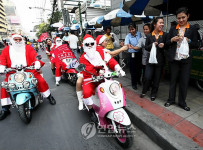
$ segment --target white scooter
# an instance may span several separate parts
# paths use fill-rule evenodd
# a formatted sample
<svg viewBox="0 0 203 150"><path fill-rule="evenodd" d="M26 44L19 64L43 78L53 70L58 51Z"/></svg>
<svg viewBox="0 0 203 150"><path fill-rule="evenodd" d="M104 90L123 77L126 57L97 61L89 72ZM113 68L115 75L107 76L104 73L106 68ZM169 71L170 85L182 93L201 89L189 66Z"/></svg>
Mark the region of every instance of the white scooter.
<svg viewBox="0 0 203 150"><path fill-rule="evenodd" d="M93 100L94 102L93 107L98 118L98 125L105 129L108 129L112 130L115 135L116 139L121 146L125 148L129 147L131 146L133 141L133 137L131 125L131 121L129 117L124 108L126 105L126 100L124 91L121 84L118 81L111 79L116 77L120 77L120 73L118 72L104 72L98 76L92 75L92 81L88 82L87 84L91 82L102 82L98 85L96 95L97 96L99 97ZM81 64L79 68L84 68L79 70L87 71L85 69L85 65ZM88 110L87 106L86 107Z"/></svg>

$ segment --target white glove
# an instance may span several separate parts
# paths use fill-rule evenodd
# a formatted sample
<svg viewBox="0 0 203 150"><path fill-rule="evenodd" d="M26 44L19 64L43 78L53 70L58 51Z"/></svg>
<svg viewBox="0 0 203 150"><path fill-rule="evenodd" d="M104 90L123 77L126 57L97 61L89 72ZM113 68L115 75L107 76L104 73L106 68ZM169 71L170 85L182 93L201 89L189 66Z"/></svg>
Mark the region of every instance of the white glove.
<svg viewBox="0 0 203 150"><path fill-rule="evenodd" d="M34 66L36 70L40 69L41 65L39 61L35 61L35 66Z"/></svg>
<svg viewBox="0 0 203 150"><path fill-rule="evenodd" d="M118 63L115 67L114 67L116 72L118 72L118 75L121 76L125 76L126 75L124 71L122 69Z"/></svg>
<svg viewBox="0 0 203 150"><path fill-rule="evenodd" d="M126 76L126 74L122 69L118 71L119 75L123 77L124 76Z"/></svg>
<svg viewBox="0 0 203 150"><path fill-rule="evenodd" d="M5 73L5 71L6 67L2 65L0 65L0 73Z"/></svg>
<svg viewBox="0 0 203 150"><path fill-rule="evenodd" d="M99 74L104 75L105 71L104 70L100 70L99 73Z"/></svg>
<svg viewBox="0 0 203 150"><path fill-rule="evenodd" d="M84 78L82 73L77 73L77 77L80 78L78 77Z"/></svg>

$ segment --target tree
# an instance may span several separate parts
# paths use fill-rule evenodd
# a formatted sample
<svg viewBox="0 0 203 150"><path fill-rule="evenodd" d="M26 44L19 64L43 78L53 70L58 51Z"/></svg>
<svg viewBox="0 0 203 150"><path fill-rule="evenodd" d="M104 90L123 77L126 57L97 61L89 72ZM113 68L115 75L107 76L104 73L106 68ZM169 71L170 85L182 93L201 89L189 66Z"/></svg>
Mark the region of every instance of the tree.
<svg viewBox="0 0 203 150"><path fill-rule="evenodd" d="M36 34L37 37L39 38L42 33L47 32L48 32L49 28L49 24L47 24L43 22L40 24L39 23L38 29L37 27L38 31Z"/></svg>
<svg viewBox="0 0 203 150"><path fill-rule="evenodd" d="M56 29L52 27L51 28L50 23L52 24L60 21L61 17L62 17L62 13L59 11L55 11L57 12L54 12L52 16L50 16L49 20L48 18L48 23L42 22L42 23L38 25L37 30L38 28L38 32L36 34L37 37L39 38L42 33L47 32L50 34L51 32L55 30Z"/></svg>
<svg viewBox="0 0 203 150"><path fill-rule="evenodd" d="M59 22L62 17L62 12L58 11L57 11L53 13L53 18L52 16L48 19L51 24L58 22Z"/></svg>

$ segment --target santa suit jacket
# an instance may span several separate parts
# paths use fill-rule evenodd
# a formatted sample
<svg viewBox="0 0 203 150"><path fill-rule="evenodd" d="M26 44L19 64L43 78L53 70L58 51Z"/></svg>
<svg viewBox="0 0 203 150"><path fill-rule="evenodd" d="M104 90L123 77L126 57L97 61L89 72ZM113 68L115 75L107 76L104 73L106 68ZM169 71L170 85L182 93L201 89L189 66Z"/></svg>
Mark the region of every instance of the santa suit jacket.
<svg viewBox="0 0 203 150"><path fill-rule="evenodd" d="M26 58L27 66L29 66L33 64L35 64L33 63L38 60L36 58L37 54L35 50L34 49L34 48L29 45L27 45L25 46L26 52ZM11 68L11 64L12 66L10 56L9 54L10 46L8 46L4 48L1 54L0 61L0 65L2 65L8 68ZM41 61L40 62L40 63L42 67L45 63ZM17 57L16 59L18 59Z"/></svg>
<svg viewBox="0 0 203 150"><path fill-rule="evenodd" d="M86 53L84 52L82 56L80 57L79 61L80 63L85 65L86 67L86 71L91 72L89 73L88 73L84 71L81 72L81 74L83 74L84 79L91 78L91 74L90 73L94 74L95 75L99 75L99 68L100 68L99 66L95 66L88 61L85 57ZM115 70L114 68L118 63L115 59L111 57L106 63L109 68L114 71ZM100 55L103 61L104 60L105 62L105 55L106 51L105 53L103 49L104 49L104 48L100 46L98 46L96 51L99 52Z"/></svg>

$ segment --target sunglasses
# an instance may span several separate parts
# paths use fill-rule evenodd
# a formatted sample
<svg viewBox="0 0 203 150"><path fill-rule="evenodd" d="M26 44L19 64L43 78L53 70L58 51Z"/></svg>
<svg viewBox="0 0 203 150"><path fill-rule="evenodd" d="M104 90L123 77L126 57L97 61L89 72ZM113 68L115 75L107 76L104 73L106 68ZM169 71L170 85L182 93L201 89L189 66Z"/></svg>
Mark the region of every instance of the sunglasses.
<svg viewBox="0 0 203 150"><path fill-rule="evenodd" d="M14 41L22 41L22 39L14 39Z"/></svg>
<svg viewBox="0 0 203 150"><path fill-rule="evenodd" d="M94 42L92 43L85 43L85 46L91 46L89 45L94 46L95 43Z"/></svg>

